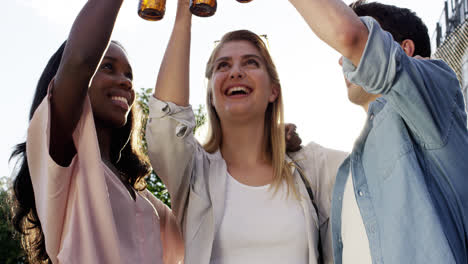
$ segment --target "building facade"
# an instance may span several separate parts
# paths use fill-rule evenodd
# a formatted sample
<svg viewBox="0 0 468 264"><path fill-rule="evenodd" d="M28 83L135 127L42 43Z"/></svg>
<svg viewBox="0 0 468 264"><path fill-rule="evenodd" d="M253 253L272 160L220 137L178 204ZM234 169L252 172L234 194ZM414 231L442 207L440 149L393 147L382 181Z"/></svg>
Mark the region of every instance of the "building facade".
<svg viewBox="0 0 468 264"><path fill-rule="evenodd" d="M448 63L454 71L455 71L460 82L465 99L465 106L468 113L468 0L446 0L444 4L444 8L432 38L432 45L435 52L432 57L441 59Z"/></svg>

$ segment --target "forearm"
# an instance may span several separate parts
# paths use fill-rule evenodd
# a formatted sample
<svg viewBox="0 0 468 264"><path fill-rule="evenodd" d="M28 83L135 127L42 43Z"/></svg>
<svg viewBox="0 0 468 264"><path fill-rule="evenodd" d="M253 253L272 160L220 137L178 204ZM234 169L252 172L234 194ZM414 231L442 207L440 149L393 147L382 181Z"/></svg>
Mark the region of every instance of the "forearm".
<svg viewBox="0 0 468 264"><path fill-rule="evenodd" d="M78 77L83 77L85 81L89 82L95 71L109 42L118 13L122 4L123 0L89 0L82 9L75 20L67 40L67 43L57 75L56 82L60 82L62 78L71 73Z"/></svg>
<svg viewBox="0 0 468 264"><path fill-rule="evenodd" d="M180 106L187 106L189 103L189 74L190 54L191 32L191 22L192 16L189 10L188 1L184 0L179 0L179 3L176 18L172 33L160 68L154 94L155 97L163 101L172 102Z"/></svg>
<svg viewBox="0 0 468 264"><path fill-rule="evenodd" d="M302 16L315 34L327 44L352 61L354 65L358 65L367 41L368 31L366 27L362 23L357 16L345 3L340 0L289 0Z"/></svg>
<svg viewBox="0 0 468 264"><path fill-rule="evenodd" d="M53 105L52 103L54 113L62 127L67 130L67 134L71 133L75 124L78 122L81 111L75 111L82 108L84 97L85 97L92 77L99 63L108 44L122 0L89 0L82 9L75 21L70 32L60 65L55 78Z"/></svg>
<svg viewBox="0 0 468 264"><path fill-rule="evenodd" d="M50 153L56 162L62 165L68 164L75 153L72 138L72 134L81 116L83 104L86 95L93 75L108 44L122 0L89 0L84 6L75 21L70 32L54 82L52 93L51 106L51 134Z"/></svg>

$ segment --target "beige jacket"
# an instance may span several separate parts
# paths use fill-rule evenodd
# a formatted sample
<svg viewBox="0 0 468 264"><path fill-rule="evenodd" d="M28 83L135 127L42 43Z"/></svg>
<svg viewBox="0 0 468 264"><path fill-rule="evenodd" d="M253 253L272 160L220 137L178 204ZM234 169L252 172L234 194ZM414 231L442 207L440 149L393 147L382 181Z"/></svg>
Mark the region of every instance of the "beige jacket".
<svg viewBox="0 0 468 264"><path fill-rule="evenodd" d="M169 102L164 102L152 97L149 102L150 113L146 133L146 138L148 145L148 153L153 167L155 171L165 184L171 196L172 209L182 230L185 241L185 264L210 264L211 253L214 239L223 217L227 174L227 166L219 152L211 154L205 151L194 137L192 132L195 125L194 115L191 107L181 107ZM326 149L316 144L312 143L292 157L299 162L310 182L318 203L319 217L308 197L307 191L298 173L294 171L296 185L302 197L300 202L304 211L309 249L309 264L317 263L318 252L317 243L319 226L323 227L324 258L327 263L332 263L331 239L328 227L328 220L330 215L331 197L334 181L338 167L347 155L342 152Z"/></svg>

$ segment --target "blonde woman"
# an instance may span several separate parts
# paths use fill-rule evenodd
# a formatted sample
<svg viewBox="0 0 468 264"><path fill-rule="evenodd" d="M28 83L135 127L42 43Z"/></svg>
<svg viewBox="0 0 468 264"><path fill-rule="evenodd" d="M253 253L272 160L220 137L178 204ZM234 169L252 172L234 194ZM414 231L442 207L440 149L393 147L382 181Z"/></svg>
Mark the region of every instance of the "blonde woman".
<svg viewBox="0 0 468 264"><path fill-rule="evenodd" d="M150 158L154 168L166 185L172 198L173 211L183 231L186 249L185 263L317 263L319 255L317 248L320 223L315 209L309 197L304 183L285 153L285 147L281 85L273 62L263 41L254 33L244 30L227 33L213 52L207 64L206 75L208 80L207 105L211 128L208 143L202 147L194 138L192 131L195 124L193 112L189 104L189 67L191 28L191 18L187 0L180 0L173 32L159 74L154 95L150 102L150 117L146 134ZM313 148L321 158L315 166L322 166L322 178L333 179L338 166L344 157L341 153L320 148ZM321 187L313 185L316 181L308 175L313 190ZM325 256L330 263L331 250ZM315 156L309 156L311 162L315 162Z"/></svg>

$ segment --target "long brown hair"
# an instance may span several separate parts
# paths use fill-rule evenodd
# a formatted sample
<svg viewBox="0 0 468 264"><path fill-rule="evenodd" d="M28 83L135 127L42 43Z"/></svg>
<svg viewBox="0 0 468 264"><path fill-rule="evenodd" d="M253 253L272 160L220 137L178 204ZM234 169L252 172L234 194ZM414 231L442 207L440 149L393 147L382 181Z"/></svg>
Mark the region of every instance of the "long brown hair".
<svg viewBox="0 0 468 264"><path fill-rule="evenodd" d="M223 140L222 135L222 131L219 117L212 103L213 91L211 79L217 54L224 44L234 41L247 41L257 48L265 63L266 69L272 83L278 87L278 95L275 101L268 104L265 115L264 140L265 151L269 160L273 164L274 175L272 187L277 190L282 182L286 181L288 188L297 196L292 174L290 169L291 167L285 160L284 114L282 98L281 86L276 67L265 43L257 34L247 30L239 30L226 33L212 52L206 66L205 76L208 80L208 84L206 100L207 110L209 119L208 138L203 147L207 152L212 153L219 149Z"/></svg>
<svg viewBox="0 0 468 264"><path fill-rule="evenodd" d="M12 223L14 227L21 235L22 245L26 252L30 263L52 263L46 251L45 240L40 221L37 213L32 183L27 160L26 147L26 141L17 145L12 153L10 160L17 157L17 166L16 175L13 182L12 204L13 212ZM137 190L144 190L146 187L144 179L150 172L150 167L149 162L146 156L142 154L141 143L142 138L141 125L141 116L138 108L138 104L134 104L130 112L126 125L120 129L112 136L111 151L112 162L121 173L126 181ZM30 109L29 120L31 120L36 110L47 94L48 85L56 74L61 61L66 42L65 41L50 59L41 76L37 85L32 105ZM118 42L112 41L115 44L123 48Z"/></svg>

